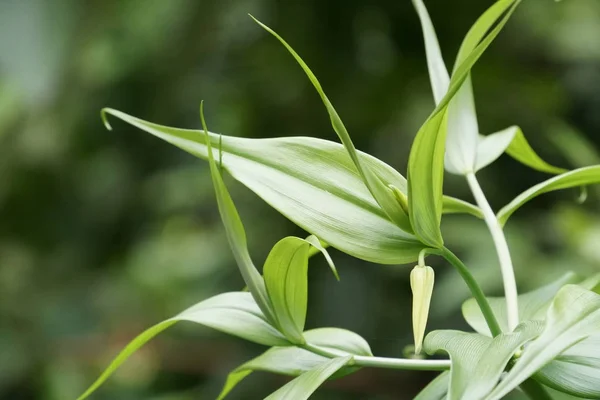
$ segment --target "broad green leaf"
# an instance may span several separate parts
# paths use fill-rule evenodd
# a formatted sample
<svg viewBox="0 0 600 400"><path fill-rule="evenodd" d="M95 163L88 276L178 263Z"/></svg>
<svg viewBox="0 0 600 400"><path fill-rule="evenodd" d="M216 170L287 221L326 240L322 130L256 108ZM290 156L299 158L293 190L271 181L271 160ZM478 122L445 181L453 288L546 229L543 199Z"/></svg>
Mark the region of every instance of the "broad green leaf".
<svg viewBox="0 0 600 400"><path fill-rule="evenodd" d="M314 74L293 48L280 36L276 32L253 17L252 17L258 24L277 39L285 47L298 63L304 71L320 96L325 106L328 113L334 130L340 139L347 151L362 179L377 202L391 220L406 232L412 232L412 230L408 216L389 189L388 186L391 182L383 180L372 171L368 165L363 164L346 128L334 107L324 92L320 83Z"/></svg>
<svg viewBox="0 0 600 400"><path fill-rule="evenodd" d="M509 372L486 399L490 400L500 399L505 395L554 359L562 354L573 345L591 336L600 334L600 295L575 285L566 285L559 291L548 310L545 322L545 326L539 337L528 344Z"/></svg>
<svg viewBox="0 0 600 400"><path fill-rule="evenodd" d="M332 359L304 373L265 398L265 400L307 400L312 394L323 383L335 373L346 365L352 360L352 356L346 356Z"/></svg>
<svg viewBox="0 0 600 400"><path fill-rule="evenodd" d="M263 267L263 273L267 291L273 307L277 323L281 331L292 343L299 344L305 343L303 335L307 309L308 284L307 280L308 266L308 252L310 245L307 241L296 237L286 237L275 244L268 256Z"/></svg>
<svg viewBox="0 0 600 400"><path fill-rule="evenodd" d="M520 128L516 127L517 129L514 137L506 151L508 155L525 165L536 170L552 174L561 174L567 172L566 169L553 166L549 164L539 157L531 147L527 141L523 133Z"/></svg>
<svg viewBox="0 0 600 400"><path fill-rule="evenodd" d="M268 321L275 323L276 319L268 296L263 278L254 265L248 251L246 236L244 228L234 203L223 181L220 170L215 161L211 146L203 113L203 103L201 103L200 113L207 145L208 157L213 185L215 189L219 212L224 225L229 243L232 250L242 276L250 292Z"/></svg>
<svg viewBox="0 0 600 400"><path fill-rule="evenodd" d="M523 192L498 212L497 217L501 224L505 224L511 215L525 203L541 194L556 190L582 186L591 184L600 183L600 166L591 166L570 171L556 176L534 186Z"/></svg>
<svg viewBox="0 0 600 400"><path fill-rule="evenodd" d="M442 56L437 37L434 28L427 10L422 0L413 0L413 4L417 12L421 23L425 45L428 70L435 102L437 104L443 99L448 89L450 78Z"/></svg>
<svg viewBox="0 0 600 400"><path fill-rule="evenodd" d="M563 392L580 397L587 398L600 398L600 335L596 334L589 337L571 347L560 355L534 375L535 379L550 387Z"/></svg>
<svg viewBox="0 0 600 400"><path fill-rule="evenodd" d="M101 375L77 400L83 400L93 393L96 389L108 379L112 373L136 351L156 335L180 321L187 321L201 324L226 333L237 336L250 341L269 346L286 346L290 343L267 321L250 293L240 292L232 292L218 295L203 301L191 307L174 317L159 323L148 329L134 339L122 350Z"/></svg>
<svg viewBox="0 0 600 400"><path fill-rule="evenodd" d="M388 264L401 264L415 262L423 246L416 237L403 231L389 221L364 184L353 163L342 145L329 141L305 137L265 139L252 139L222 136L210 132L210 141L213 147L222 146L222 167L237 180L252 190L270 205L302 228L328 243L333 247L358 258L377 263ZM174 145L202 159L208 158L205 135L202 131L178 129L151 123L112 109L105 109L103 114L109 114ZM369 155L359 152L359 157L383 180L391 183L402 192L406 192L406 179L388 165ZM445 203L451 212L477 213L477 207L457 199L445 196Z"/></svg>
<svg viewBox="0 0 600 400"><path fill-rule="evenodd" d="M409 157L408 178L409 215L414 232L424 243L434 247L441 247L443 243L440 230L442 207L442 194L446 130L445 117L448 104L462 85L476 62L502 29L520 2L519 0L500 0L493 8L499 4L508 9L504 16L486 36L465 55L456 69L451 79L448 92L418 132L413 143ZM490 28L496 20L489 22Z"/></svg>
<svg viewBox="0 0 600 400"><path fill-rule="evenodd" d="M556 389L580 396L595 397L590 394L599 393L600 387L600 335L593 335L571 347L565 352L547 365L534 376L536 380ZM557 280L534 291L519 295L519 315L522 320L534 320L543 321L550 305L557 292L565 285L577 282L578 286L591 291L600 282L600 275L593 276L583 281L579 281L574 273L569 272ZM472 298L463 303L463 315L470 326L480 333L491 336L481 312ZM488 300L493 311L500 319L503 331L507 329L506 324L501 322L506 320L506 310L504 298L489 298Z"/></svg>
<svg viewBox="0 0 600 400"><path fill-rule="evenodd" d="M450 372L448 371L443 372L430 382L413 400L442 400L446 399L450 378Z"/></svg>
<svg viewBox="0 0 600 400"><path fill-rule="evenodd" d="M297 376L318 366L328 361L327 358L297 347L288 346L286 347L274 347L257 357L243 364L230 373L224 386L217 400L222 400L244 378L254 371L262 371L293 376ZM337 328L320 328L303 332L307 342L328 350L341 351L350 355L372 356L371 350L367 342L361 337L353 332ZM331 377L334 378L343 376L354 372L359 368L353 367L344 367Z"/></svg>
<svg viewBox="0 0 600 400"><path fill-rule="evenodd" d="M548 308L552 300L560 289L567 284L578 282L578 277L572 272L567 272L562 276L549 284L530 292L524 293L518 296L518 301L520 322L531 320L536 320L540 321L544 320ZM466 321L475 331L488 336L492 336L484 317L475 299L471 298L464 302L462 306L462 314ZM488 301L492 310L497 317L502 331L508 331L506 312L506 302L504 297L489 297Z"/></svg>
<svg viewBox="0 0 600 400"><path fill-rule="evenodd" d="M512 356L526 343L537 336L542 329L543 324L535 321L528 321L518 326L513 332L500 334L493 339L478 333L468 333L460 331L445 330L430 332L425 341L425 350L431 354L441 350L449 354L452 362L448 395L448 400L467 399L481 399L492 390L500 378Z"/></svg>

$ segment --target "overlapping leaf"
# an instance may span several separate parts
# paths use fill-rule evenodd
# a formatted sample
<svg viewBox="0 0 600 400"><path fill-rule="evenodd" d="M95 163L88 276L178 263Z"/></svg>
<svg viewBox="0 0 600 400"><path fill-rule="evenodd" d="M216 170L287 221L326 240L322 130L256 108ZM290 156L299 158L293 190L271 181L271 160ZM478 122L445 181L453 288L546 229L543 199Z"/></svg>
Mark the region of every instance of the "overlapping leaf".
<svg viewBox="0 0 600 400"><path fill-rule="evenodd" d="M451 79L447 93L418 132L411 149L408 171L409 212L411 223L416 235L424 242L435 247L441 247L443 243L439 226L442 212L442 193L446 132L446 126L445 119L448 105L467 78L472 67L502 29L519 3L519 0L500 0L484 13L467 35L461 47L454 72ZM492 28L503 13L504 17Z"/></svg>
<svg viewBox="0 0 600 400"><path fill-rule="evenodd" d="M600 340L600 335L593 335L572 346L553 360L534 375L535 379L551 387L571 394L588 398L596 398L600 396L600 354L595 350ZM570 283L578 282L578 287L588 290L595 288L600 280L600 275L595 275L583 281L579 281L574 273L567 273L555 281L534 291L519 296L519 313L521 320L534 320L541 321L545 320L548 309L557 292L564 286ZM477 331L486 335L490 335L482 315L472 298L463 304L463 314L468 323ZM505 302L503 298L489 298L489 303L496 315L501 316L506 314Z"/></svg>
<svg viewBox="0 0 600 400"><path fill-rule="evenodd" d="M242 223L234 203L224 183L218 166L217 165L213 154L203 113L203 103L201 103L200 113L207 145L208 157L213 184L215 191L220 215L223 222L229 243L239 268L241 274L248 289L265 316L273 325L276 321L272 305L268 296L263 278L254 265L249 253L247 244L245 231Z"/></svg>
<svg viewBox="0 0 600 400"><path fill-rule="evenodd" d="M413 400L445 400L447 395L450 378L450 371L445 371L440 374L425 387Z"/></svg>
<svg viewBox="0 0 600 400"><path fill-rule="evenodd" d="M308 371L291 381L272 394L265 398L265 400L306 400L315 391L328 379L351 361L352 356L345 356L331 359Z"/></svg>
<svg viewBox="0 0 600 400"><path fill-rule="evenodd" d="M452 362L448 392L448 400L469 399L481 399L493 389L514 353L524 344L537 336L542 329L543 324L535 321L529 321L518 326L513 332L500 334L493 339L478 333L468 333L460 331L445 330L432 332L426 337L424 349L431 354L441 350L448 353Z"/></svg>
<svg viewBox="0 0 600 400"><path fill-rule="evenodd" d="M222 391L217 400L221 400L243 379L254 371L264 371L293 376L297 376L318 366L328 361L327 358L297 347L274 347L257 357L243 364L230 373ZM328 350L344 352L349 355L372 356L371 350L367 342L361 337L353 332L337 328L320 328L304 332L304 336L307 342ZM333 378L343 376L356 371L357 367L344 367L331 377Z"/></svg>
<svg viewBox="0 0 600 400"><path fill-rule="evenodd" d="M337 143L314 138L302 137L266 139L247 139L209 133L210 141L216 155L215 147L221 145L222 157L222 167L236 179L253 191L274 208L301 227L336 248L358 258L382 264L409 263L415 261L423 245L413 236L403 231L390 221L369 192L343 146ZM202 159L208 159L206 139L202 131L180 129L154 124L112 109L105 109L104 113L109 114L174 145ZM384 181L391 183L402 192L406 192L406 179L385 163L367 154L358 152L363 164L367 165ZM447 197L444 201L450 212L478 213L478 208L460 200Z"/></svg>
<svg viewBox="0 0 600 400"><path fill-rule="evenodd" d="M211 328L261 344L269 346L284 346L289 345L288 341L267 321L250 293L244 292L231 292L218 295L203 301L191 307L174 317L157 324L140 334L127 345L111 363L102 374L78 400L84 400L109 378L111 374L136 351L155 336L179 321L187 321L201 324Z"/></svg>
<svg viewBox="0 0 600 400"><path fill-rule="evenodd" d="M292 343L299 344L304 344L303 334L307 308L308 283L307 279L309 250L310 246L313 245L321 247L318 241L301 239L296 237L287 237L276 243L264 263L263 272L267 292L272 303L277 326ZM338 276L335 267L331 264L334 272Z"/></svg>
<svg viewBox="0 0 600 400"><path fill-rule="evenodd" d="M547 312L544 329L538 338L529 343L509 372L486 399L491 400L500 399L518 385L541 369L572 346L591 336L600 334L600 295L576 285L565 285L557 294Z"/></svg>
<svg viewBox="0 0 600 400"><path fill-rule="evenodd" d="M322 100L329 115L334 130L340 139L365 184L381 208L393 222L407 232L412 232L412 230L408 216L403 207L397 202L395 197L387 186L394 183L382 179L371 169L369 165L363 164L346 128L334 107L324 92L320 83L308 66L288 43L274 31L259 21L254 19L257 23L281 42L302 68L315 88Z"/></svg>

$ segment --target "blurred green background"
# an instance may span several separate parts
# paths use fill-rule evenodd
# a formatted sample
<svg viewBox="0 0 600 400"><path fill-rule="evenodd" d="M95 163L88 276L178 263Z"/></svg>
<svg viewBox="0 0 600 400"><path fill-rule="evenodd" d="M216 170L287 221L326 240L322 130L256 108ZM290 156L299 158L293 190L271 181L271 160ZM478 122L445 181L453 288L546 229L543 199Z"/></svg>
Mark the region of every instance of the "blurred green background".
<svg viewBox="0 0 600 400"><path fill-rule="evenodd" d="M186 128L199 128L198 104L206 99L207 117L211 130L237 136L258 137L306 135L336 140L320 100L302 72L285 50L246 16L250 12L282 34L312 67L347 125L357 146L405 172L410 145L416 131L433 107L419 23L409 0L236 0L204 1L182 0L0 0L0 399L73 399L89 385L127 341L147 327L207 297L243 287L221 226L206 163L116 120L110 133L103 128L98 111L106 105L154 122ZM596 0L526 0L473 71L481 131L486 134L518 123L534 147L546 160L569 168L600 162L596 149L600 144L600 3ZM93 399L214 399L231 368L258 354L263 349L192 324L182 324L159 336L131 359L94 395ZM342 280L337 284L322 259L312 261L308 327L337 326L352 329L367 339L377 355L401 356L404 346L411 343L409 267L372 265L332 250ZM592 187L587 203L578 206L576 190L545 195L520 210L506 227L521 292L544 284L569 269L586 275L600 269L599 193ZM411 399L435 374L397 371L365 370L325 386L314 399ZM492 244L482 222L466 216L449 216L442 222L447 245L462 256L489 294L501 294L501 282ZM226 180L245 223L254 260L260 266L272 245L283 236L304 234L240 184ZM449 66L467 29L492 0L428 0L428 5ZM458 307L469 294L455 271L439 260L432 260L438 275L429 328L465 328ZM494 207L502 206L527 187L546 178L505 156L479 175ZM255 372L231 394L231 399L260 399L283 384L287 378ZM445 192L471 200L464 180L448 175Z"/></svg>

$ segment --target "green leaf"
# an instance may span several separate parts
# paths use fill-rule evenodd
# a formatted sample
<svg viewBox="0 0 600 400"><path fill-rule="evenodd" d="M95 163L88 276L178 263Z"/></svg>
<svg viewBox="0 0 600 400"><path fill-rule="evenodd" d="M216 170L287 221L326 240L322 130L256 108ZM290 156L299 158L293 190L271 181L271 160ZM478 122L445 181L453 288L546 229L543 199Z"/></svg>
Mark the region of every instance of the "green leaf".
<svg viewBox="0 0 600 400"><path fill-rule="evenodd" d="M475 63L500 32L520 2L519 0L501 0L487 10L484 16L490 15L490 10L502 9L509 10L482 41L473 41L472 50L468 46L464 52L465 56L459 59L460 63L455 70L447 93L421 128L416 136L410 153L408 171L409 214L412 226L416 235L425 243L434 247L443 247L443 241L440 230L442 207L442 194L446 130L445 117L448 104L463 84ZM496 19L485 19L484 22L489 23L488 30L502 13L499 13ZM482 16L477 24L481 24L478 32L483 30Z"/></svg>
<svg viewBox="0 0 600 400"><path fill-rule="evenodd" d="M505 224L511 215L525 203L541 194L552 191L598 183L600 183L600 166L591 166L570 171L554 177L536 185L523 192L498 212L497 217L501 224Z"/></svg>
<svg viewBox="0 0 600 400"><path fill-rule="evenodd" d="M372 171L368 165L363 164L346 128L334 107L324 92L320 83L308 66L286 41L274 31L270 28L251 16L258 24L277 39L285 47L298 63L304 71L320 96L325 106L328 113L334 130L340 139L347 151L362 179L377 202L391 220L406 232L412 232L408 216L389 189L388 186L391 182L383 180Z"/></svg>
<svg viewBox="0 0 600 400"><path fill-rule="evenodd" d="M600 398L600 335L596 334L576 344L568 349L534 375L535 379L548 386L560 391L583 398Z"/></svg>
<svg viewBox="0 0 600 400"><path fill-rule="evenodd" d="M486 399L490 400L500 399L518 385L575 344L593 335L600 334L600 295L575 285L566 285L559 291L548 310L544 329L538 338L528 344L509 372Z"/></svg>
<svg viewBox="0 0 600 400"><path fill-rule="evenodd" d="M309 258L313 256L316 252L320 252L324 257L336 279L339 281L340 279L338 272L333 261L326 248L328 245L327 243L323 242L313 235L309 235L305 240L311 244L308 254Z"/></svg>
<svg viewBox="0 0 600 400"><path fill-rule="evenodd" d="M413 400L445 400L447 395L450 378L450 371L445 371L439 375L428 384Z"/></svg>
<svg viewBox="0 0 600 400"><path fill-rule="evenodd" d="M297 376L326 362L327 358L297 347L287 346L289 347L274 347L257 357L243 364L230 373L224 386L217 400L221 400L244 378L254 371L262 371L293 376ZM353 332L337 328L320 328L304 332L304 336L309 343L328 350L341 351L350 355L372 356L371 350L367 342L361 337ZM359 368L353 367L344 367L331 377L333 378L340 377L354 372Z"/></svg>
<svg viewBox="0 0 600 400"><path fill-rule="evenodd" d="M413 4L416 10L420 20L422 28L425 45L428 70L435 102L437 104L443 99L448 89L450 80L448 72L444 63L436 33L427 10L422 0L413 0Z"/></svg>
<svg viewBox="0 0 600 400"><path fill-rule="evenodd" d="M265 318L250 293L240 292L232 292L218 295L203 301L191 307L174 317L159 323L148 329L134 339L123 349L94 383L77 400L83 400L93 393L96 389L108 379L112 373L136 351L156 335L180 321L187 321L201 324L211 328L261 344L269 346L285 346L290 344Z"/></svg>
<svg viewBox="0 0 600 400"><path fill-rule="evenodd" d="M332 359L304 373L265 398L265 400L286 400L290 399L299 400L307 400L313 392L317 390L319 386L335 373L350 362L352 359L351 355Z"/></svg>
<svg viewBox="0 0 600 400"><path fill-rule="evenodd" d="M213 147L222 144L222 167L237 180L252 190L270 205L302 228L338 249L355 257L376 263L389 264L401 264L414 262L423 246L416 237L401 230L388 219L365 186L353 163L342 145L320 139L304 137L266 139L251 139L217 135L210 132L210 141ZM172 144L202 159L208 159L205 135L200 131L179 129L151 123L112 109L105 109L104 113L109 114ZM390 182L401 191L406 192L406 179L391 167L372 156L359 152L361 159L386 182ZM472 212L476 207L456 199L446 198L453 211Z"/></svg>
<svg viewBox="0 0 600 400"><path fill-rule="evenodd" d="M549 284L530 292L524 293L518 296L518 301L520 322L531 320L536 320L540 321L544 320L548 308L552 300L560 289L567 284L574 283L578 281L577 275L572 272L568 272ZM475 331L488 336L492 336L482 312L473 297L464 302L462 306L462 314L466 321ZM492 310L497 317L501 327L502 331L508 331L506 312L506 302L504 297L489 297L488 301Z"/></svg>
<svg viewBox="0 0 600 400"><path fill-rule="evenodd" d="M219 168L216 163L213 154L203 113L203 103L201 103L200 112L203 127L207 145L208 157L213 185L215 189L216 196L220 215L226 230L227 237L242 276L250 292L268 321L275 323L276 319L268 296L263 278L254 265L248 251L246 236L244 228L234 203L223 181Z"/></svg>
<svg viewBox="0 0 600 400"><path fill-rule="evenodd" d="M542 329L543 324L535 321L529 321L518 326L513 332L500 334L493 339L477 333L467 333L460 331L445 330L430 332L425 341L425 349L430 355L440 350L448 353L452 362L448 395L448 400L465 399L481 399L493 389L513 355L527 342L537 336Z"/></svg>
<svg viewBox="0 0 600 400"><path fill-rule="evenodd" d="M549 164L539 157L531 147L527 141L523 133L519 127L513 127L517 129L514 137L507 149L506 152L512 157L523 164L535 170L552 174L559 174L567 172L566 169L553 166Z"/></svg>
<svg viewBox="0 0 600 400"><path fill-rule="evenodd" d="M363 166L352 141L341 119L324 92L316 77L306 64L287 42L271 29L259 21L252 17L256 22L280 41L292 55L303 69L320 96L329 114L332 124L334 130L338 135L360 174L364 182L369 189L373 196L391 220L404 230L408 232L412 232L409 219L404 210L398 203L388 189L389 182L382 181L370 170L368 166Z"/></svg>
<svg viewBox="0 0 600 400"><path fill-rule="evenodd" d="M600 336L594 335L574 345L546 366L535 375L535 379L551 387L579 396L590 397L600 389L600 373L600 353L596 350L600 348ZM600 275L593 276L583 281L579 281L574 273L570 272L553 282L536 290L520 295L518 299L520 320L534 320L543 321L546 317L547 310L556 294L562 287L570 283L578 282L578 286L591 291L600 282ZM480 333L491 336L481 312L473 299L469 299L463 305L463 315L470 326ZM490 306L501 322L506 320L506 304L504 298L488 298ZM505 322L501 329L507 330Z"/></svg>
<svg viewBox="0 0 600 400"><path fill-rule="evenodd" d="M301 344L305 342L302 334L304 330L307 308L308 284L307 280L308 264L308 252L310 245L307 241L296 237L286 237L275 244L264 264L263 271L267 292L273 306L277 323L281 331L292 343Z"/></svg>

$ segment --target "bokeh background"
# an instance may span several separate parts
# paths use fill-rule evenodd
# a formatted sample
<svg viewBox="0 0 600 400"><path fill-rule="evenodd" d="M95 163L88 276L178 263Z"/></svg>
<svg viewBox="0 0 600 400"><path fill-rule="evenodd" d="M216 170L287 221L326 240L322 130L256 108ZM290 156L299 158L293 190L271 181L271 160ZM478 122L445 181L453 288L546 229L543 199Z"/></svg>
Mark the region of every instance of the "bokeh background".
<svg viewBox="0 0 600 400"><path fill-rule="evenodd" d="M433 107L419 22L409 0L304 0L300 1L248 0L195 1L191 0L0 0L0 399L74 399L92 382L124 344L142 330L211 295L243 287L221 226L206 163L127 125L114 120L112 133L105 130L98 115L101 107L110 106L154 122L186 128L199 128L198 104L204 98L211 130L237 136L258 137L306 135L336 140L320 100L298 66L283 48L246 15L250 12L282 34L312 67L347 125L356 145L404 172L413 136ZM596 0L526 0L474 70L475 94L482 133L489 133L518 123L536 150L550 162L570 168L600 162L596 149L600 144L600 3ZM182 324L165 332L134 356L94 395L94 399L212 400L219 391L228 371L263 349L192 324ZM322 259L314 259L310 274L309 327L336 326L352 329L367 339L377 355L399 356L411 341L409 267L373 265L333 251L342 282L336 283ZM571 269L586 275L600 269L599 193L591 187L587 203L578 205L576 189L543 196L520 210L506 227L521 292L536 287ZM365 370L325 386L314 399L411 399L435 374L398 371ZM447 244L463 258L489 294L501 294L501 282L493 248L482 222L466 216L449 216L442 222ZM283 236L304 234L240 184L226 180L244 221L255 263L261 265L271 246ZM428 0L428 5L449 66L467 29L492 0ZM429 328L465 328L458 307L469 294L455 271L439 260L431 260L438 274ZM479 175L494 207L499 208L527 187L546 178L505 156ZM260 399L287 381L284 377L255 372L230 395L232 399ZM464 180L449 175L444 186L447 193L471 200Z"/></svg>

